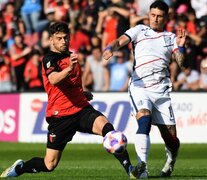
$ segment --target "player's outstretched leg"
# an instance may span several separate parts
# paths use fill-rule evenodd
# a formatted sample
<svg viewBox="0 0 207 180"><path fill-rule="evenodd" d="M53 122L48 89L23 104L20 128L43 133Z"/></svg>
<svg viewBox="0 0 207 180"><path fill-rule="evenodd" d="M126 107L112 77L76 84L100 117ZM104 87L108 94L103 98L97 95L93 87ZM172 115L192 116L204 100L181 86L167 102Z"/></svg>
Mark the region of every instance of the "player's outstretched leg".
<svg viewBox="0 0 207 180"><path fill-rule="evenodd" d="M22 166L24 162L22 162L24 161L20 159L16 161L15 160L14 164L13 164L5 170L3 171L0 177L17 177L18 175L15 169L18 165L21 166Z"/></svg>
<svg viewBox="0 0 207 180"><path fill-rule="evenodd" d="M25 173L34 173L45 172L49 172L53 171L55 167L51 169L47 169L47 168L44 162L44 158L35 157L25 162L24 161L20 159L16 161L13 165L8 168L2 173L0 177L16 177L21 175Z"/></svg>

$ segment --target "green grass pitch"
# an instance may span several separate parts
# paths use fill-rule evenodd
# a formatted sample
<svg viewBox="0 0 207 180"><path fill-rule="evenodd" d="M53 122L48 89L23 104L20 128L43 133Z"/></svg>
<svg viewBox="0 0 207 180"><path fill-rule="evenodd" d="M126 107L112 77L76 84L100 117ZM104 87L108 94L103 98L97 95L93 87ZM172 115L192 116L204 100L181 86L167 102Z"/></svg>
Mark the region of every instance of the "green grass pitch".
<svg viewBox="0 0 207 180"><path fill-rule="evenodd" d="M25 174L16 178L23 180L92 180L90 179L99 180L121 180L128 179L128 177L123 169L117 160L113 156L109 154L103 149L102 144L68 144L65 150L64 150L62 158L57 168L53 172L49 173ZM207 179L207 144L181 144L180 153L177 162L176 166L170 180L175 179ZM6 168L12 164L15 160L20 158L24 160L28 160L32 157L43 157L45 152L45 144L35 143L10 143L0 142L0 170L1 172ZM148 164L150 175L149 179L162 179L158 177L158 176L163 165L165 161L164 145L160 144L152 144L149 157ZM127 147L133 164L136 165L136 155L133 144L129 144Z"/></svg>

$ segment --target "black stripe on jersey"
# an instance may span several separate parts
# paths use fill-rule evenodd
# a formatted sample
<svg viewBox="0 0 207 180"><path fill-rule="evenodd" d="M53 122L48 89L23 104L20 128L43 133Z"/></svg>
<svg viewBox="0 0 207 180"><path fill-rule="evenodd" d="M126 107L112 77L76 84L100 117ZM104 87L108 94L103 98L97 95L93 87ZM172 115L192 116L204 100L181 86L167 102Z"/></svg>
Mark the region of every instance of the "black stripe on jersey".
<svg viewBox="0 0 207 180"><path fill-rule="evenodd" d="M131 38L128 34L124 33L124 35L126 35L129 39L131 43L132 39Z"/></svg>

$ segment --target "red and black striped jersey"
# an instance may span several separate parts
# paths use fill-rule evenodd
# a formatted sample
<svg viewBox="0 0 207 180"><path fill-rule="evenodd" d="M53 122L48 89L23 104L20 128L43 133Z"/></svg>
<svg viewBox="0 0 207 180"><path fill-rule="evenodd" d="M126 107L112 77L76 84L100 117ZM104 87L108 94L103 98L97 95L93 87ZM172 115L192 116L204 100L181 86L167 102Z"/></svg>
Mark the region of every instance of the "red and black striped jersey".
<svg viewBox="0 0 207 180"><path fill-rule="evenodd" d="M48 79L48 75L53 72L59 72L69 66L70 62L70 55L65 53L57 53L50 51L49 53L45 55L42 61L42 74L44 86L46 92L48 96L48 102L46 114L46 117L57 116L65 116L74 114L81 110L81 109L86 106L90 104L89 103L83 93L82 83L81 76L81 68L78 62L72 71L69 75L59 83L56 85L51 85Z"/></svg>

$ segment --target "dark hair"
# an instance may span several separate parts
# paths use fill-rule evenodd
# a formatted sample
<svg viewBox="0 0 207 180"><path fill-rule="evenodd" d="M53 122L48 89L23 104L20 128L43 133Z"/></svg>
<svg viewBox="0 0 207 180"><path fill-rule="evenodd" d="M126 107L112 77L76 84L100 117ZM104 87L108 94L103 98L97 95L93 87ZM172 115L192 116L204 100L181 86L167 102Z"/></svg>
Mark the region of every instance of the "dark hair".
<svg viewBox="0 0 207 180"><path fill-rule="evenodd" d="M16 30L17 31L14 31L12 35L14 39L16 36L20 36L23 37L22 33L20 31Z"/></svg>
<svg viewBox="0 0 207 180"><path fill-rule="evenodd" d="M154 8L158 8L160 10L164 11L167 16L169 9L169 7L164 1L160 0L157 0L150 5L150 9Z"/></svg>
<svg viewBox="0 0 207 180"><path fill-rule="evenodd" d="M194 9L193 8L189 8L191 9L188 9L187 13L190 14L196 15L196 13Z"/></svg>
<svg viewBox="0 0 207 180"><path fill-rule="evenodd" d="M51 24L49 28L49 35L51 36L56 33L58 32L62 32L66 34L69 34L70 33L69 30L68 24L64 22L55 22Z"/></svg>

